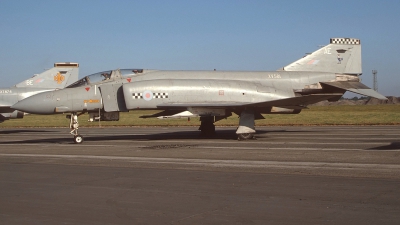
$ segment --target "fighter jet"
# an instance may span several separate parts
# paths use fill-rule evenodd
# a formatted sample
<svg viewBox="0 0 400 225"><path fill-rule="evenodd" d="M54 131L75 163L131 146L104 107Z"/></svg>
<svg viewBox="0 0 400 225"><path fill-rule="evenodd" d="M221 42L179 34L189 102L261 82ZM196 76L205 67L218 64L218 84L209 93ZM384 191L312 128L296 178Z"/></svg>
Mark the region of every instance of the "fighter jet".
<svg viewBox="0 0 400 225"><path fill-rule="evenodd" d="M234 113L240 116L238 127L236 131L239 140L253 139L256 132L254 120L264 118L261 114L297 114L308 105L326 100L331 101L338 101L346 91L381 99L386 99L385 97L361 83L359 77L362 73L361 64L361 43L359 39L351 38L331 38L329 44L276 71L178 71L131 69L105 71L85 77L64 89L35 95L17 103L12 108L31 113L40 114L69 113L71 132L74 136L75 143L81 143L83 138L78 132L78 116L87 112L91 121L97 118L104 120L119 120L119 112L125 112L131 110L140 110L157 109L162 111L153 115L145 115L141 118L155 117L164 118L200 117L201 124L199 129L202 135L213 135L215 131L214 122L230 116Z"/></svg>
<svg viewBox="0 0 400 225"><path fill-rule="evenodd" d="M23 118L24 112L10 108L10 107L19 101L28 97L39 93L56 89L61 89L69 85L78 80L78 74L79 64L75 63L64 62L62 63L55 63L53 68L47 70L40 74L35 75L28 79L9 88L0 88L0 123L6 120L11 119Z"/></svg>

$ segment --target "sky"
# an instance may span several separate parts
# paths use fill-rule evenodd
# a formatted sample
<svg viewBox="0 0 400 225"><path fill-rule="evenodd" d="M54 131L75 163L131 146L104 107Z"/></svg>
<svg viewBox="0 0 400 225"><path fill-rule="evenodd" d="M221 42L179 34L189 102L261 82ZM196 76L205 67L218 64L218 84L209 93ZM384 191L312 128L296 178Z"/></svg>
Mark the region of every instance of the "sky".
<svg viewBox="0 0 400 225"><path fill-rule="evenodd" d="M362 39L362 82L369 87L373 86L372 69L378 70L378 85L380 93L387 96L400 96L400 13L400 1L396 0L337 0L333 1L313 0L278 0L274 1L262 0L148 0L144 1L126 0L77 0L0 0L0 87L10 87L36 74L52 67L55 62L76 62L80 64L80 77L106 70L114 69L135 68L169 70L209 70L274 71L329 43L329 39L335 37L346 37Z"/></svg>

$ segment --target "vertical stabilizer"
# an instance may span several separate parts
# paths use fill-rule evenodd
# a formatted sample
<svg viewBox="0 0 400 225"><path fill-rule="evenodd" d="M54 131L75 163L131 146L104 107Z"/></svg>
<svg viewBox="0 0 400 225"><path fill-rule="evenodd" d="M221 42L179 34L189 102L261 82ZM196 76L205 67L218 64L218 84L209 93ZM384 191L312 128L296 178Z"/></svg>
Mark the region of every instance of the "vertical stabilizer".
<svg viewBox="0 0 400 225"><path fill-rule="evenodd" d="M362 74L361 51L361 43L359 39L349 38L331 38L329 44L310 54L308 54L302 58L280 69L284 71L303 71L326 72L345 74L360 75Z"/></svg>
<svg viewBox="0 0 400 225"><path fill-rule="evenodd" d="M53 68L49 69L40 74L35 75L31 78L24 81L14 86L17 87L27 87L44 88L57 89L61 89L73 83L78 80L79 72L79 63L74 63L64 62L62 63L55 63Z"/></svg>

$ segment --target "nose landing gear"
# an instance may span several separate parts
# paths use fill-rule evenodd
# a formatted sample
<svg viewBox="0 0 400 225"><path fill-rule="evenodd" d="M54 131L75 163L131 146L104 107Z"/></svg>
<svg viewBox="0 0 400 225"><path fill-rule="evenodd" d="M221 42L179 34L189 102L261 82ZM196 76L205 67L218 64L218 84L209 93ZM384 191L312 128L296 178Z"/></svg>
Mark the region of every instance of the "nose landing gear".
<svg viewBox="0 0 400 225"><path fill-rule="evenodd" d="M83 142L83 136L81 135L79 135L78 130L79 125L78 121L78 117L77 113L72 113L71 115L67 115L67 118L70 118L70 127L71 131L70 134L74 135L74 143L79 144Z"/></svg>
<svg viewBox="0 0 400 225"><path fill-rule="evenodd" d="M74 138L74 143L79 144L83 142L83 136L79 135L75 135Z"/></svg>

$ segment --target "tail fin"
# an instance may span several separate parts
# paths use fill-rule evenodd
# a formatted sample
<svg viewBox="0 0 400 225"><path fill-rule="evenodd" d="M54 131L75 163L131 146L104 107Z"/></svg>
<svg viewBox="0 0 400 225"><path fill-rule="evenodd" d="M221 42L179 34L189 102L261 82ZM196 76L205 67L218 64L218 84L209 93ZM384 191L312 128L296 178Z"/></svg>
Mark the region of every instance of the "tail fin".
<svg viewBox="0 0 400 225"><path fill-rule="evenodd" d="M24 81L16 85L16 87L31 87L40 88L61 89L77 81L79 73L79 63L72 63L66 62L64 63L55 63L53 68L47 70L40 74L35 75L31 78Z"/></svg>
<svg viewBox="0 0 400 225"><path fill-rule="evenodd" d="M362 75L361 50L361 43L359 39L349 38L330 38L330 44L327 45L310 54L308 54L302 58L280 69L284 71L304 71L327 72L356 75Z"/></svg>

